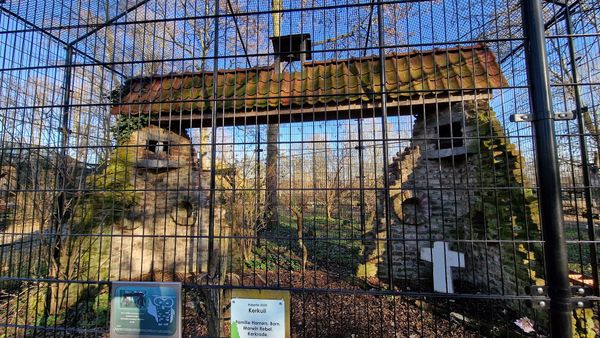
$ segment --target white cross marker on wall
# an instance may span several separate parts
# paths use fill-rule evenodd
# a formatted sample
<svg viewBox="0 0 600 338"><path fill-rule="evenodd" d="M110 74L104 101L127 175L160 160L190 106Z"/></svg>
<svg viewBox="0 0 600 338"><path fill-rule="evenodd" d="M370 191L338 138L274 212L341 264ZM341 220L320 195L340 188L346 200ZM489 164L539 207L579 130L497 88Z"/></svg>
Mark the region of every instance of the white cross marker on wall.
<svg viewBox="0 0 600 338"><path fill-rule="evenodd" d="M420 256L423 260L428 261L433 263L433 271L434 291L445 293L454 293L452 274L452 267L464 268L464 254L449 249L449 245L447 242L437 241L434 244L433 248L421 248Z"/></svg>

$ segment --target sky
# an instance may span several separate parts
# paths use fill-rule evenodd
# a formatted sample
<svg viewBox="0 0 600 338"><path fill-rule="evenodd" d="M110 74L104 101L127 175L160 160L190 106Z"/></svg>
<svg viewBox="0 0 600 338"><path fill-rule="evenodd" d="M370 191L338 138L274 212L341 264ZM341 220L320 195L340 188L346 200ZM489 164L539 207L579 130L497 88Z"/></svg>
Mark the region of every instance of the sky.
<svg viewBox="0 0 600 338"><path fill-rule="evenodd" d="M78 114L88 114L93 117L79 117L76 123L102 124L92 113L102 113L110 103L106 93L117 87L128 76L197 70L203 59L205 69L212 70L213 44L203 51L200 43L208 37L201 33L214 30L213 2L188 2L183 6L175 0L150 1L77 44L78 49L87 53L89 57L76 54L73 85L79 93L72 100ZM520 12L513 9L514 0L401 2L387 0L384 13L385 53L452 47L458 44L472 45L484 41L501 59L521 44ZM31 100L38 92L50 92L42 114L49 117L45 122L40 143L44 145L57 145L56 130L61 111L64 50L60 44L3 13L0 17L0 54L1 80L15 80L21 87L0 91L0 100L18 99L18 106L35 106ZM314 44L312 56L315 61L379 54L378 42L377 7L373 11L369 1L298 0L283 2L282 34L310 33ZM268 13L270 1L235 1L231 4L237 16L224 17L230 13L226 1L220 1L219 42L219 68L247 67L248 57L252 66L273 64L269 37L273 35L272 16ZM3 6L27 18L65 41L73 41L94 26L134 5L135 1L109 1L107 9L98 1L50 2L28 0L24 1L10 1ZM519 146L527 158L533 159L532 131L529 125L509 123L509 116L516 112L525 113L529 111L523 53L519 51L501 64L511 88L496 91L491 103L512 141ZM595 107L594 88L598 87L600 51L597 35L574 38L581 66L580 75L585 105ZM286 142L303 141L320 135L329 140L343 140L353 136L350 131L357 129L357 120L336 122L282 125L280 140ZM408 137L412 123L411 118L390 118L390 139ZM223 142L247 140L253 127L220 131ZM554 87L554 106L557 111L573 109L573 103L564 97L564 87ZM555 38L560 48L548 51L551 61L558 62L566 57L565 39ZM589 18L576 15L576 31L596 34ZM72 126L73 130L98 138L97 145L105 145L101 129ZM374 137L382 124L376 121L364 121L372 130L364 130ZM575 132L574 122L566 122L556 128L570 135ZM33 109L13 110L24 117L35 119ZM115 75L97 62L109 62L122 75ZM25 118L17 134L32 133L26 124L32 122ZM548 20L558 10L549 4L545 9ZM96 162L99 155L90 150L87 161ZM75 136L74 146L86 140L84 135ZM554 35L563 34L564 30L552 28L549 32ZM285 70L299 70L299 64L291 64ZM31 86L31 77L42 86ZM3 109L6 118L11 109Z"/></svg>

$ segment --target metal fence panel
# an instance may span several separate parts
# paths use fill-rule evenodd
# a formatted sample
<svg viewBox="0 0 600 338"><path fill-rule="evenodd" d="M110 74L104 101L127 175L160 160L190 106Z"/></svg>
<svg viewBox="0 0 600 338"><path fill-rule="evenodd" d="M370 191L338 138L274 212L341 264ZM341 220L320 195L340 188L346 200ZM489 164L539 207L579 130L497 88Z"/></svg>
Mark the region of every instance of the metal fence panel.
<svg viewBox="0 0 600 338"><path fill-rule="evenodd" d="M109 336L110 290L113 281L177 281L183 284L183 336L229 336L231 289L289 290L291 294L291 336L524 336L539 335L595 337L598 327L598 268L597 241L600 153L598 122L600 83L600 9L594 0L560 1L510 0L436 1L233 0L26 1L0 2L0 315L0 333L6 336Z"/></svg>

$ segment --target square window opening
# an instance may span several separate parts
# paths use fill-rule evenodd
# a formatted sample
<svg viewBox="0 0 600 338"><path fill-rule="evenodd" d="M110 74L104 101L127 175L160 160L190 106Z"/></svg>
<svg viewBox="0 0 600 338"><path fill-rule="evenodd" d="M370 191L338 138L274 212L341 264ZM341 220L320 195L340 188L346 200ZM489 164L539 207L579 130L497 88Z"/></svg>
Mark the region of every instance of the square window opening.
<svg viewBox="0 0 600 338"><path fill-rule="evenodd" d="M458 121L450 124L442 125L438 127L439 142L438 149L448 149L453 148L460 147L464 146L464 142L462 128L462 122Z"/></svg>
<svg viewBox="0 0 600 338"><path fill-rule="evenodd" d="M168 153L169 149L169 144L167 141L149 140L148 139L147 146L147 150L154 153Z"/></svg>

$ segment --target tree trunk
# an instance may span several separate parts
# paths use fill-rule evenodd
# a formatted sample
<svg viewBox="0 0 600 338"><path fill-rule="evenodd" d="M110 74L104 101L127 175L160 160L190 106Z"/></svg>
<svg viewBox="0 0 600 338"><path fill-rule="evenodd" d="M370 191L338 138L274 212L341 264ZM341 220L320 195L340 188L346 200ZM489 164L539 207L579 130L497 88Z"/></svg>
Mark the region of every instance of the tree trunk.
<svg viewBox="0 0 600 338"><path fill-rule="evenodd" d="M302 271L304 272L305 271L308 258L308 252L306 247L303 242L303 212L302 208L298 209L297 208L293 208L291 209L295 216L296 217L297 229L298 244L302 251Z"/></svg>
<svg viewBox="0 0 600 338"><path fill-rule="evenodd" d="M207 316L208 334L211 337L220 337L224 336L224 322L222 314L222 309L223 307L221 303L223 290L216 288L207 288L203 290L205 300L205 304Z"/></svg>
<svg viewBox="0 0 600 338"><path fill-rule="evenodd" d="M584 126L592 136L592 138L595 144L596 149L600 149L600 136L598 133L598 129L595 124L589 111L590 110L582 111L583 115ZM600 164L600 159L599 152L598 150L594 152L594 165L599 166Z"/></svg>
<svg viewBox="0 0 600 338"><path fill-rule="evenodd" d="M229 241L228 237L232 231L227 224L232 220L229 219L224 222L214 222L220 223L219 232L215 237L208 239L214 241L213 248L208 264L207 279L203 284L207 283L213 287L203 288L207 317L209 336L214 337L222 337L225 333L225 322L223 314L223 310L226 303L225 290L221 287L224 285L228 267L225 263L229 253ZM221 219L220 208L218 208L215 214L216 219Z"/></svg>
<svg viewBox="0 0 600 338"><path fill-rule="evenodd" d="M53 258L49 270L49 277L57 279L70 279L71 275L70 271L58 271L61 269L69 269L73 267L70 261L70 252L67 248L68 243L61 243L56 250L59 250L55 253L60 256ZM52 316L58 315L63 309L63 304L69 284L65 282L55 282L53 283L49 283L49 293L46 304L47 308L45 311L46 314Z"/></svg>
<svg viewBox="0 0 600 338"><path fill-rule="evenodd" d="M329 203L327 203L325 207L326 207L326 211L327 221L332 221L333 219L332 215L333 211L333 206Z"/></svg>
<svg viewBox="0 0 600 338"><path fill-rule="evenodd" d="M265 206L265 224L268 226L273 226L278 224L278 213L277 209L278 203L277 193L278 179L278 168L277 164L278 154L278 146L276 142L278 141L279 128L279 124L270 124L268 127L267 138L268 146L267 144L266 173L266 178L265 176L266 183Z"/></svg>
<svg viewBox="0 0 600 338"><path fill-rule="evenodd" d="M277 144L279 132L279 128L278 121L269 121L267 133L267 143L266 174L265 181L266 185L265 204L265 224L270 227L278 224L278 212L277 208L278 204L277 194L278 178L278 168L277 164L278 154L278 146ZM281 19L282 13L277 11L283 9L281 0L272 0L272 8L273 28L274 36L280 36ZM279 78L280 72L280 58L277 54L274 64L275 75Z"/></svg>

